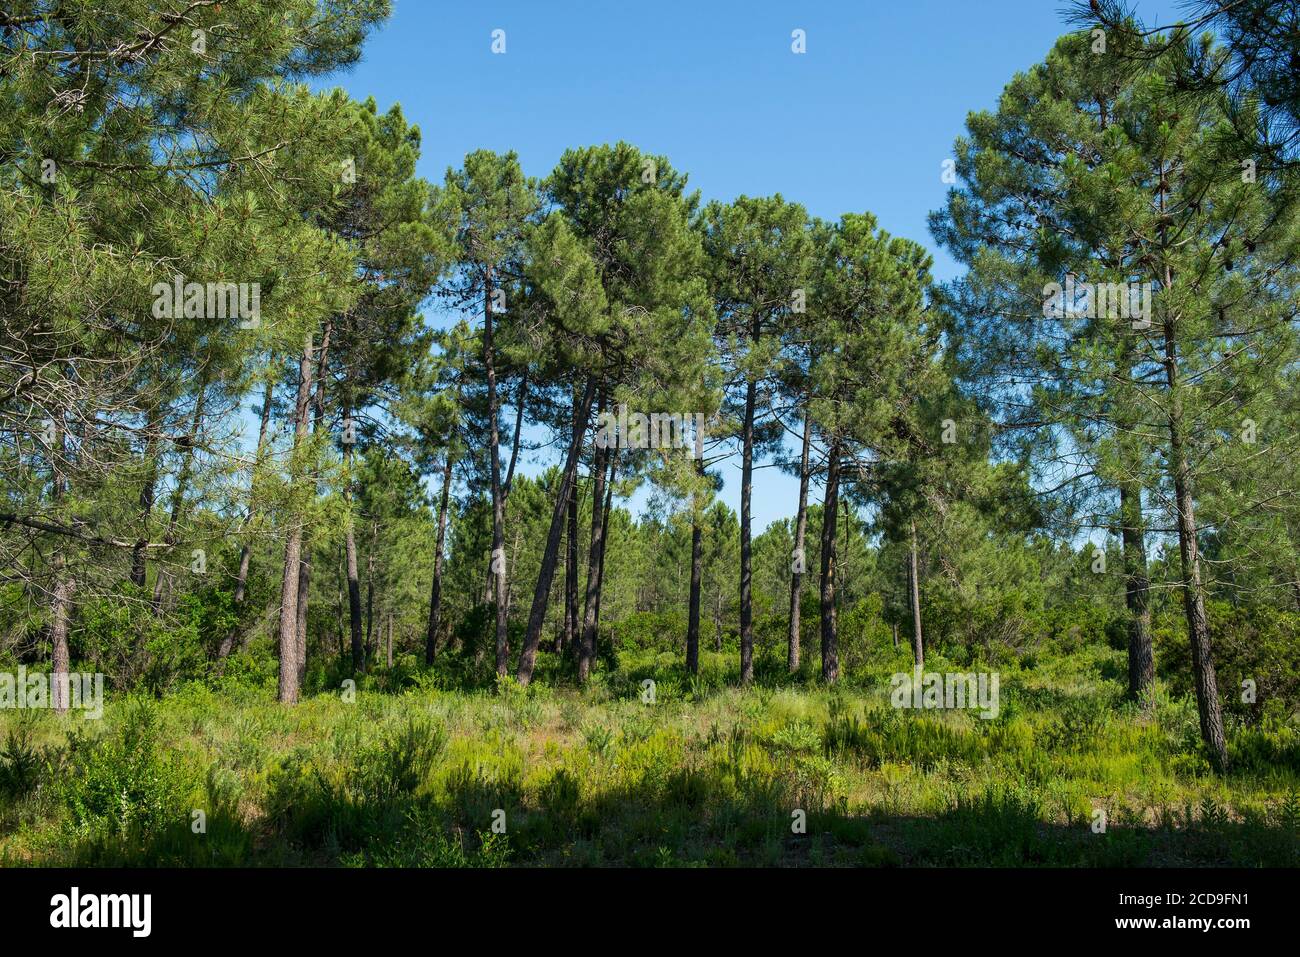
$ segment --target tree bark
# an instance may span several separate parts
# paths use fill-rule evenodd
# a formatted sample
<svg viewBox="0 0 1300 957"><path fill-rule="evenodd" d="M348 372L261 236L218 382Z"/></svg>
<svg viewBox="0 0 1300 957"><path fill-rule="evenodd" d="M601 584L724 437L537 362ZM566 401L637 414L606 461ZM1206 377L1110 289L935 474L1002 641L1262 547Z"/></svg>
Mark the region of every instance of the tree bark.
<svg viewBox="0 0 1300 957"><path fill-rule="evenodd" d="M1170 442L1169 464L1173 477L1185 616L1188 624L1195 689L1202 737L1210 753L1210 761L1219 772L1227 770L1228 760L1221 704L1218 696L1217 683L1205 606L1195 519L1193 481L1186 451L1176 343L1172 319L1167 317L1163 323L1164 343L1164 363L1171 404L1168 419Z"/></svg>
<svg viewBox="0 0 1300 957"><path fill-rule="evenodd" d="M582 628L578 661L578 679L581 684L587 682L596 652L595 600L600 574L600 557L603 544L603 508L608 448L596 447L591 468L593 485L588 562L588 572L584 595ZM604 410L605 404L603 391L597 405L597 418Z"/></svg>
<svg viewBox="0 0 1300 957"><path fill-rule="evenodd" d="M596 637L598 642L602 598L605 579L604 570L606 558L609 552L609 525L615 476L618 464L619 454L618 448L614 448L610 455L609 466L609 478L606 484L602 522L603 526L603 538L599 561L599 576L597 580L594 607L594 615L597 628Z"/></svg>
<svg viewBox="0 0 1300 957"><path fill-rule="evenodd" d="M344 505L344 539L353 675L364 673L367 669L366 651L363 643L362 620L362 608L360 590L358 556L355 533L355 520L351 482L351 468L353 449L351 444L344 444L344 477L343 489ZM345 408L345 418L351 415L351 401L349 395Z"/></svg>
<svg viewBox="0 0 1300 957"><path fill-rule="evenodd" d="M155 501L158 472L158 441L156 434L161 427L161 416L155 411L149 424L150 436L147 442L145 453L148 463L148 474L140 492L139 501L142 528L139 539L132 550L130 582L143 589L147 581L147 561L146 546L149 536L149 525Z"/></svg>
<svg viewBox="0 0 1300 957"><path fill-rule="evenodd" d="M550 525L536 584L525 637L517 672L519 682L526 686L531 680L558 556L559 544L563 526L569 491L574 482L582 443L590 416L595 387L594 379L589 379L580 403L577 419L581 426L572 438L555 501Z"/></svg>
<svg viewBox="0 0 1300 957"><path fill-rule="evenodd" d="M802 441L799 496L797 508L795 536L795 563L792 574L788 637L787 669L790 674L797 673L800 667L801 590L806 559L805 546L807 519L807 496L809 480L809 456L812 421L810 412L806 412Z"/></svg>
<svg viewBox="0 0 1300 957"><path fill-rule="evenodd" d="M915 667L924 667L924 646L919 589L919 566L915 519L911 519L910 527L909 558L909 598L913 621L913 650Z"/></svg>
<svg viewBox="0 0 1300 957"><path fill-rule="evenodd" d="M749 684L753 678L752 566L751 511L754 431L754 422L756 399L756 383L752 380L747 383L743 425L740 536L740 678L742 684ZM757 329L754 329L754 341L757 341Z"/></svg>
<svg viewBox="0 0 1300 957"><path fill-rule="evenodd" d="M375 555L377 544L377 521L372 515L371 522L371 539L367 559L366 615L365 638L367 660L373 660L375 647L374 628L374 581Z"/></svg>
<svg viewBox="0 0 1300 957"><path fill-rule="evenodd" d="M304 529L300 571L296 637L298 648L297 660L300 686L305 682L307 662L307 629L312 565L311 552L311 534L309 529ZM317 355L314 389L312 433L319 433L323 423L325 408L325 389L329 352L334 322L331 316L325 323L320 348Z"/></svg>
<svg viewBox="0 0 1300 957"><path fill-rule="evenodd" d="M246 536L247 530L253 518L257 471L261 464L268 435L273 385L272 378L268 376L264 389L255 455L253 475L250 479L250 503L242 524L242 530ZM245 603L247 582L251 566L252 546L245 538L241 550L232 604L237 611ZM218 649L217 674L223 674L226 659L234 648L234 644L242 629L237 622L226 634Z"/></svg>
<svg viewBox="0 0 1300 957"><path fill-rule="evenodd" d="M1140 487L1137 483L1125 481L1119 487L1128 626L1128 693L1135 700L1154 680L1154 667L1149 600L1149 583Z"/></svg>
<svg viewBox="0 0 1300 957"><path fill-rule="evenodd" d="M295 508L286 538L284 567L282 579L279 631L279 669L278 700L285 704L297 703L299 696L299 674L297 658L297 612L303 521L300 509ZM306 439L309 402L311 391L313 348L313 336L309 331L305 337L303 353L299 365L299 380L294 415L294 432L293 455L299 454Z"/></svg>
<svg viewBox="0 0 1300 957"><path fill-rule="evenodd" d="M504 483L503 496L507 501L513 483L513 479L520 449L522 424L524 416L528 382L528 374L526 369L521 377L516 398L516 412L512 443L511 455Z"/></svg>
<svg viewBox="0 0 1300 957"><path fill-rule="evenodd" d="M75 584L67 572L63 542L55 542L52 562L53 587L51 597L51 707L57 714L64 714L69 710L68 677L70 666L68 638L71 598ZM57 515L67 489L67 482L61 464L65 456L65 430L61 412L55 424L54 447L51 451L52 503Z"/></svg>
<svg viewBox="0 0 1300 957"><path fill-rule="evenodd" d="M188 492L193 463L194 448L202 422L207 394L208 374L206 365L200 382L189 432L189 443L182 458L182 463L173 491L168 522L164 534L164 541L169 547L176 543L178 527L183 514L185 497ZM161 612L165 591L170 589L170 573L160 564L158 568L151 604L154 614Z"/></svg>
<svg viewBox="0 0 1300 957"><path fill-rule="evenodd" d="M353 518L349 515L345 522L345 554L353 667L354 673L364 673L366 669L365 647L363 643L362 620L358 559Z"/></svg>
<svg viewBox="0 0 1300 957"><path fill-rule="evenodd" d="M440 626L442 589L443 557L453 469L453 462L449 445L444 466L442 488L438 511L433 574L428 625L426 634L425 655L426 665L432 665L435 661L438 630Z"/></svg>
<svg viewBox="0 0 1300 957"><path fill-rule="evenodd" d="M494 585L493 596L495 607L495 669L498 676L507 674L509 653L508 642L506 594L508 578L504 550L504 498L502 492L499 441L498 405L493 334L492 296L494 279L489 271L484 280L484 314L483 359L487 383L489 438L490 475L493 521L491 564Z"/></svg>
<svg viewBox="0 0 1300 957"><path fill-rule="evenodd" d="M570 487L567 509L567 522L564 587L564 629L558 642L561 648L568 646L577 658L580 649L577 642L578 632L579 531L580 523L578 484L574 482ZM581 427L577 420L578 395L575 388L573 409L574 413L571 439L581 442Z"/></svg>
<svg viewBox="0 0 1300 957"><path fill-rule="evenodd" d="M686 642L686 665L688 673L693 675L698 674L699 668L700 609L702 577L702 528L698 500L692 503L692 534L691 557L690 588L688 618L688 628Z"/></svg>
<svg viewBox="0 0 1300 957"><path fill-rule="evenodd" d="M836 582L836 525L838 517L840 454L838 440L833 440L829 451L821 539L821 585L820 608L821 642L821 676L823 681L830 683L838 679L837 622L835 598Z"/></svg>

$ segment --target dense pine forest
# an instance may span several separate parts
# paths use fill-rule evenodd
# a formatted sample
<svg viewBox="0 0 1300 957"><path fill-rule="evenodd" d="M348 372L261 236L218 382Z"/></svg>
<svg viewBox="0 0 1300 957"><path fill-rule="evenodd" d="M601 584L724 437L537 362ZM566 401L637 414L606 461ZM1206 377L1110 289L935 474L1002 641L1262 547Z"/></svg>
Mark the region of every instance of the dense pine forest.
<svg viewBox="0 0 1300 957"><path fill-rule="evenodd" d="M948 191L925 236L893 236L863 209L823 220L787 194L708 200L650 143L571 144L548 170L525 170L516 153L477 149L433 182L416 174L424 135L401 110L333 87L389 15L389 0L6 0L0 27L0 864L363 865L1297 865L1300 861L1300 205L1300 21L1293 3L1201 1L1181 25L1144 23L1113 2L1079 3L1037 66L1011 76L996 104L974 111L936 174ZM756 528L753 485L759 469L781 471L798 487L781 520ZM961 264L958 279L933 278L935 248Z"/></svg>

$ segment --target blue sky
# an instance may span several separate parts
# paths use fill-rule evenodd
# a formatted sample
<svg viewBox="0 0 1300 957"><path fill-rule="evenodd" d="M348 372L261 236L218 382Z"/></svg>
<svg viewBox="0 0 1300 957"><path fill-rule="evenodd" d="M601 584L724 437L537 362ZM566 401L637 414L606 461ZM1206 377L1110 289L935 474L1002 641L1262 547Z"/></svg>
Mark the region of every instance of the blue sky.
<svg viewBox="0 0 1300 957"><path fill-rule="evenodd" d="M576 0L445 3L430 0L395 0L393 18L367 42L362 63L331 81L359 99L373 95L382 110L397 101L424 136L420 174L435 181L473 149L516 150L528 175L545 176L566 148L623 140L668 158L708 200L779 192L823 218L870 210L886 230L923 242L934 252L936 277L950 279L958 270L926 232L926 215L945 200L940 168L970 111L991 108L1011 76L1039 61L1067 28L1060 12L1065 0L937 0L790 2L767 0ZM798 481L763 468L754 477L755 530L793 513ZM739 463L721 462L724 502L739 509ZM1172 20L1178 8L1169 0L1138 0L1143 19ZM791 52L794 29L806 31L806 54ZM492 32L505 30L506 53L492 53ZM534 474L547 463L539 460L521 466Z"/></svg>

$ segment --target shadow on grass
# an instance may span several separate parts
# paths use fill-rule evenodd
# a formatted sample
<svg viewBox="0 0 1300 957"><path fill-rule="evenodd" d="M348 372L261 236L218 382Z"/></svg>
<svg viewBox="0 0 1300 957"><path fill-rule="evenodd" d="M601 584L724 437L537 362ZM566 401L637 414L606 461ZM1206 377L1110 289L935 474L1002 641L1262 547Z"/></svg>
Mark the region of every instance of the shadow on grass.
<svg viewBox="0 0 1300 957"><path fill-rule="evenodd" d="M1261 817L1235 820L1187 809L1191 824L1170 820L1159 826L1113 825L1096 834L1087 820L1068 826L1044 823L1034 806L991 789L930 817L851 812L845 805L802 810L781 780L727 780L715 771L680 769L667 774L654 787L610 790L585 798L577 781L561 769L540 788L526 793L516 784L492 781L465 765L448 771L442 793L358 794L321 782L270 795L270 812L249 825L229 805L208 816L206 833L196 834L184 821L142 837L85 837L45 863L81 866L389 866L412 867L584 866L875 866L1022 867L1297 866L1300 862L1300 835L1294 827Z"/></svg>

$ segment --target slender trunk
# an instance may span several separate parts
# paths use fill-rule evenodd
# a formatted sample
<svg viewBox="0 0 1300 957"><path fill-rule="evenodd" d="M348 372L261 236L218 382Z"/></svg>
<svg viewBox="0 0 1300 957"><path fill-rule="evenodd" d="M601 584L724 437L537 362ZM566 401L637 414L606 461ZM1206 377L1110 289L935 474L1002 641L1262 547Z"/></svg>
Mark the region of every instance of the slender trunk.
<svg viewBox="0 0 1300 957"><path fill-rule="evenodd" d="M206 400L208 379L206 365L200 382L189 432L189 443L184 454L173 492L169 517L163 540L169 548L175 544L178 536L178 527L183 514L185 497L188 492L193 465L194 448L202 422ZM161 611L165 591L170 589L171 574L160 563L150 606L155 614Z"/></svg>
<svg viewBox="0 0 1300 957"><path fill-rule="evenodd" d="M751 683L753 676L752 568L751 509L755 404L756 400L756 383L752 380L747 384L743 426L740 538L740 680L742 684Z"/></svg>
<svg viewBox="0 0 1300 957"><path fill-rule="evenodd" d="M507 500L512 487L513 479L520 449L522 424L525 412L525 404L527 395L528 375L526 369L521 377L516 398L516 412L512 443L511 455L504 482L503 497Z"/></svg>
<svg viewBox="0 0 1300 957"><path fill-rule="evenodd" d="M580 405L577 420L581 426L572 439L557 493L530 612L523 648L521 652L517 675L519 682L526 686L531 679L555 570L569 492L575 479L582 441L591 412L595 385L594 380L588 380Z"/></svg>
<svg viewBox="0 0 1300 957"><path fill-rule="evenodd" d="M290 518L290 525L286 538L284 566L282 580L279 631L279 668L278 701L287 704L297 703L299 695L298 647L296 634L297 624L298 582L300 572L303 519L300 509L295 508ZM299 380L294 415L294 434L293 455L299 454L306 439L313 364L313 335L308 331L299 367Z"/></svg>
<svg viewBox="0 0 1300 957"><path fill-rule="evenodd" d="M799 495L797 509L791 589L788 638L787 671L792 674L798 672L800 665L801 592L804 570L806 566L805 545L807 521L807 496L809 480L809 455L812 420L810 412L806 412L802 441Z"/></svg>
<svg viewBox="0 0 1300 957"><path fill-rule="evenodd" d="M393 617L391 611L387 616L387 667L391 670L393 667Z"/></svg>
<svg viewBox="0 0 1300 957"><path fill-rule="evenodd" d="M504 552L504 500L501 480L497 391L493 334L492 296L493 278L489 271L484 282L484 313L483 358L487 383L490 471L493 524L491 567L494 583L493 598L495 605L495 669L498 676L507 674L509 653L508 644L506 595L508 578Z"/></svg>
<svg viewBox="0 0 1300 957"><path fill-rule="evenodd" d="M361 603L358 558L355 533L355 516L353 510L351 467L353 452L352 443L344 444L344 474L343 487L344 509L344 540L353 674L366 672L367 664L362 629L362 607ZM351 415L351 404L350 393L346 393L345 418Z"/></svg>
<svg viewBox="0 0 1300 957"><path fill-rule="evenodd" d="M308 556L310 547L310 534L304 529L303 543L300 555L300 572L298 586L297 618L295 634L297 646L296 657L299 685L304 687L307 665L307 614L309 599L311 570L312 564Z"/></svg>
<svg viewBox="0 0 1300 957"><path fill-rule="evenodd" d="M691 675L698 674L699 666L700 609L702 574L702 529L698 499L692 503L692 533L690 590L686 647L686 668Z"/></svg>
<svg viewBox="0 0 1300 957"><path fill-rule="evenodd" d="M433 574L428 625L426 636L425 661L427 665L432 665L435 661L438 630L440 626L441 610L443 559L453 466L453 461L449 445L444 466L442 490L438 510Z"/></svg>
<svg viewBox="0 0 1300 957"><path fill-rule="evenodd" d="M68 674L70 667L68 636L72 593L75 585L67 570L63 543L56 542L53 551L50 635L51 639L51 707L58 714L65 714L69 708ZM66 492L66 480L61 466L66 453L63 417L61 411L55 423L54 448L51 452L52 490L52 504L57 515Z"/></svg>
<svg viewBox="0 0 1300 957"><path fill-rule="evenodd" d="M377 544L377 520L371 519L371 541L368 549L367 564L366 607L365 640L367 659L372 660L375 646L374 637L374 584L375 552Z"/></svg>
<svg viewBox="0 0 1300 957"><path fill-rule="evenodd" d="M837 623L835 596L836 554L836 526L838 515L838 507L840 456L838 440L833 440L829 451L821 539L821 585L820 608L821 642L821 677L824 682L833 682L838 678Z"/></svg>
<svg viewBox="0 0 1300 957"><path fill-rule="evenodd" d="M609 478L606 484L602 522L603 530L603 538L599 561L599 575L597 579L594 606L594 615L597 628L596 635L598 640L601 612L601 606L605 579L604 570L606 557L609 551L609 518L611 513L614 482L619 456L619 451L616 447L610 455L609 470Z"/></svg>
<svg viewBox="0 0 1300 957"><path fill-rule="evenodd" d="M353 519L349 513L345 521L345 554L353 669L354 673L364 673L366 669L366 661L362 630L362 611L360 591L358 560Z"/></svg>
<svg viewBox="0 0 1300 957"><path fill-rule="evenodd" d="M578 483L574 482L570 487L567 509L567 523L564 589L564 628L559 641L561 647L567 646L576 653L580 651L578 637L579 530L580 524ZM577 419L578 396L575 388L571 440L581 442L581 425Z"/></svg>
<svg viewBox="0 0 1300 957"><path fill-rule="evenodd" d="M1144 520L1142 510L1140 485L1125 481L1119 488L1128 624L1128 694L1135 699L1154 681L1154 668Z"/></svg>
<svg viewBox="0 0 1300 957"><path fill-rule="evenodd" d="M915 519L912 519L910 529L909 568L909 594L913 623L913 646L914 662L916 667L924 667L924 646L919 589L919 571L918 552Z"/></svg>
<svg viewBox="0 0 1300 957"><path fill-rule="evenodd" d="M301 568L299 580L298 614L296 634L298 649L297 659L300 687L305 682L307 662L307 629L310 594L310 583L312 566L310 529L305 528L301 556ZM334 322L332 316L325 322L315 373L312 431L317 434L321 430L325 411L325 386L328 367L328 360Z"/></svg>
<svg viewBox="0 0 1300 957"><path fill-rule="evenodd" d="M608 449L597 446L593 457L592 472L593 487L588 558L588 572L584 595L582 627L578 660L578 681L585 684L589 676L596 652L595 600L600 572L600 556L603 545L603 507ZM605 408L604 393L598 399L597 420Z"/></svg>
<svg viewBox="0 0 1300 957"><path fill-rule="evenodd" d="M337 635L340 670L347 667L348 659L343 611L345 600L345 587L343 583L346 581L344 557L340 545L339 558L339 585L336 595Z"/></svg>
<svg viewBox="0 0 1300 957"><path fill-rule="evenodd" d="M130 575L130 582L141 588L145 587L147 578L146 551L145 547L148 537L149 519L154 505L157 474L156 460L150 467L150 472L140 493L139 502L142 526L141 536L133 548Z"/></svg>
<svg viewBox="0 0 1300 957"><path fill-rule="evenodd" d="M253 519L257 471L261 464L268 434L273 386L273 380L268 376L263 395L253 474L250 480L249 505L242 523L245 539L241 546L240 558L232 604L236 610L242 607L246 597L246 587L251 565L252 548L246 537L247 529ZM240 625L235 623L223 639L218 650L217 674L223 673L225 660L234 648L234 643L240 632Z"/></svg>
<svg viewBox="0 0 1300 957"><path fill-rule="evenodd" d="M146 445L145 455L148 463L148 473L140 492L138 503L141 515L141 533L132 550L131 562L130 581L140 588L145 587L147 580L147 564L146 545L148 541L150 521L155 501L158 472L158 439L155 434L160 430L162 417L155 411L149 423L150 437Z"/></svg>
<svg viewBox="0 0 1300 957"><path fill-rule="evenodd" d="M1224 728L1203 593L1194 506L1194 489L1187 451L1174 317L1166 308L1161 323L1164 350L1163 361L1170 405L1167 419L1170 443L1167 462L1173 478L1185 614L1187 618L1196 696L1202 737L1209 751L1212 764L1221 772L1226 771L1228 760ZM1166 259L1162 264L1161 286L1167 296L1173 287L1173 273ZM1161 162L1158 203L1161 214L1165 211L1165 168ZM1159 238L1162 252L1168 248L1166 227L1161 225Z"/></svg>
<svg viewBox="0 0 1300 957"><path fill-rule="evenodd" d="M1225 771L1228 763L1226 743L1204 597L1195 519L1193 482L1186 450L1176 343L1172 319L1166 318L1164 324L1164 363L1171 404L1168 419L1170 442L1169 465L1172 471L1181 568L1184 608L1188 627L1195 687L1202 737L1210 753L1210 759L1216 770Z"/></svg>
<svg viewBox="0 0 1300 957"><path fill-rule="evenodd" d="M70 668L68 637L72 593L75 586L73 580L67 576L64 558L60 549L52 563L55 577L51 606L51 624L50 629L52 649L51 662L51 706L56 713L63 714L67 712L70 704L69 699L68 676Z"/></svg>

